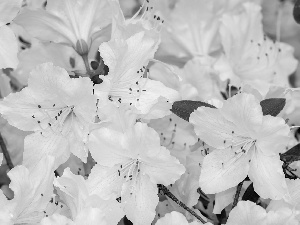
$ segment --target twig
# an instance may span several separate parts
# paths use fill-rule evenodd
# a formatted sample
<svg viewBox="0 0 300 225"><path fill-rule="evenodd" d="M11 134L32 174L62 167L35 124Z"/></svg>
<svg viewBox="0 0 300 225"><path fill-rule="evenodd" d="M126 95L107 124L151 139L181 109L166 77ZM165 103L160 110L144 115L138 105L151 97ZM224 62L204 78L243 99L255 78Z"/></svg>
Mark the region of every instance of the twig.
<svg viewBox="0 0 300 225"><path fill-rule="evenodd" d="M13 168L14 168L14 166L12 162L8 151L3 138L0 132L0 147L2 150L4 156L6 160L8 166L10 170Z"/></svg>
<svg viewBox="0 0 300 225"><path fill-rule="evenodd" d="M87 74L90 76L94 75L93 74L89 64L88 57L87 53L86 55L85 53L83 56L82 54L82 58L86 69Z"/></svg>
<svg viewBox="0 0 300 225"><path fill-rule="evenodd" d="M195 217L200 221L203 223L206 223L206 221L205 221L191 209L188 207L182 202L173 195L164 185L160 184L157 185L159 189L163 191L164 195L168 196L168 197L181 207L187 211Z"/></svg>
<svg viewBox="0 0 300 225"><path fill-rule="evenodd" d="M243 185L244 180L238 184L234 199L232 209L237 205L239 198L240 193Z"/></svg>

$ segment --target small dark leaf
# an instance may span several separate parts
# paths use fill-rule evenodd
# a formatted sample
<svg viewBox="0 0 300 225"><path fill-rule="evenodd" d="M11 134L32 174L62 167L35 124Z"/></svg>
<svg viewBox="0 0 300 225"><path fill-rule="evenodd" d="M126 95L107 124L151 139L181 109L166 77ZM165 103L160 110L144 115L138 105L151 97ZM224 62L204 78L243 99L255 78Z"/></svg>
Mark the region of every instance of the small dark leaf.
<svg viewBox="0 0 300 225"><path fill-rule="evenodd" d="M251 183L246 190L242 198L243 201L247 201L247 200L251 201L255 203L257 202L260 196L254 191L253 183Z"/></svg>
<svg viewBox="0 0 300 225"><path fill-rule="evenodd" d="M187 121L189 121L189 118L192 112L193 112L199 107L206 106L204 107L216 108L216 107L207 103L199 101L183 100L181 101L177 101L173 103L171 111L176 115L181 118Z"/></svg>
<svg viewBox="0 0 300 225"><path fill-rule="evenodd" d="M261 108L262 106L263 115L269 115L274 116L274 117L278 115L284 107L286 102L286 99L282 98L269 98L271 99L266 99L260 102Z"/></svg>
<svg viewBox="0 0 300 225"><path fill-rule="evenodd" d="M292 163L292 162L300 160L300 144L297 144L297 145L293 147L286 152L282 154L280 154L280 158L281 160L282 161L288 164Z"/></svg>
<svg viewBox="0 0 300 225"><path fill-rule="evenodd" d="M300 23L300 0L296 0L293 11L293 15L295 20L299 25Z"/></svg>

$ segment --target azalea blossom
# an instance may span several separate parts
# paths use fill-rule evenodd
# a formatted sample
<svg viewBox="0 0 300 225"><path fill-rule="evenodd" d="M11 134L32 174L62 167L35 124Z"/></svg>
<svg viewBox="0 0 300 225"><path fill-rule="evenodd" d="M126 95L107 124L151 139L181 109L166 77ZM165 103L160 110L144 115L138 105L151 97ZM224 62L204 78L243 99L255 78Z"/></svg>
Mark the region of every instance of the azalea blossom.
<svg viewBox="0 0 300 225"><path fill-rule="evenodd" d="M222 18L222 24L220 28L220 32L222 43L224 50L224 54L220 56L214 67L220 74L220 79L223 80L229 79L231 84L238 87L246 83L250 84L261 92L264 96L271 84L287 87L289 86L287 76L294 72L297 66L297 62L293 56L293 48L287 44L274 42L263 33L262 22L261 7L254 3L244 3L242 12L224 14Z"/></svg>
<svg viewBox="0 0 300 225"><path fill-rule="evenodd" d="M53 155L56 159L56 166L58 166L67 160L71 152L85 162L87 155L87 151L84 147L89 130L89 124L93 123L96 115L96 99L93 95L92 81L88 78L71 79L68 73L63 69L52 65L52 63L46 63L38 66L31 73L28 82L28 87L24 88L21 92L11 94L5 98L0 103L0 112L5 119L12 125L24 131L34 131L35 133L29 135L25 138L24 165L31 167L37 163L40 159L46 155Z"/></svg>
<svg viewBox="0 0 300 225"><path fill-rule="evenodd" d="M95 195L90 195L90 190L92 190L88 185L88 181L85 181L83 177L79 175L74 175L68 167L64 172L64 174L60 177L55 179L54 184L57 188L57 191L60 197L66 204L70 211L70 218L63 215L54 214L50 217L45 217L41 223L42 224L75 224L79 225L90 224L117 224L124 215L119 203L115 199L111 199L106 201Z"/></svg>
<svg viewBox="0 0 300 225"><path fill-rule="evenodd" d="M43 41L51 41L57 43L65 44L71 46L81 55L87 54L91 45L91 42L99 35L100 35L104 28L111 23L111 10L107 0L89 0L88 2L84 0L68 0L64 1L56 0L48 0L47 3L46 10L37 8L38 9L24 9L17 17L14 21L18 24L25 28L26 31L33 36Z"/></svg>
<svg viewBox="0 0 300 225"><path fill-rule="evenodd" d="M284 152L289 139L289 127L282 118L277 117L273 117L269 115L263 116L262 110L259 102L253 95L241 93L236 95L224 102L223 108L217 109L202 107L198 108L190 117L190 122L194 124L196 133L200 139L216 149L211 152L204 158L200 178L200 187L206 193L217 193L228 189L235 186L246 178L247 174L253 183L255 191L263 198L281 199L287 193L287 189L282 168L282 163L279 158L279 153Z"/></svg>
<svg viewBox="0 0 300 225"><path fill-rule="evenodd" d="M152 23L148 21L147 15L153 13L149 12L145 12L145 16L136 21L132 21L131 23L125 23L122 12L117 11L116 17L113 21L112 38L111 40L100 45L99 50L104 62L109 67L109 72L107 76L99 76L103 81L101 84L95 85L95 92L97 96L107 95L107 99L115 103L116 105L125 104L129 105L137 109L139 114L147 114L155 104L162 102L169 104L179 98L178 93L172 89L166 87L160 82L151 80L143 76L146 71L147 73L147 66L150 60L153 59L159 43L159 33L156 29L156 26L152 27ZM118 4L114 7L118 10ZM166 112L165 115L170 112Z"/></svg>
<svg viewBox="0 0 300 225"><path fill-rule="evenodd" d="M107 128L103 128L93 131L90 136L89 149L93 157L97 161L97 165L93 168L89 177L90 185L94 187L93 193L105 199L113 196L116 198L121 197L121 203L124 209L126 215L135 225L142 225L150 224L154 218L155 214L155 209L158 203L158 194L157 184L161 184L168 185L173 183L184 173L185 169L175 157L171 156L169 151L164 147L160 146L159 135L145 124L138 122L132 128L128 129L124 132L115 131Z"/></svg>

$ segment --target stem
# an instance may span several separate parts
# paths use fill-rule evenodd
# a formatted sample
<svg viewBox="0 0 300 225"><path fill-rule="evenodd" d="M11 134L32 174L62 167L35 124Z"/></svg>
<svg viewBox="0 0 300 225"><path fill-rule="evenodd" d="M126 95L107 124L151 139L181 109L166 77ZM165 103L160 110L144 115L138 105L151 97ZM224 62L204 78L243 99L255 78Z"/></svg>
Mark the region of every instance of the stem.
<svg viewBox="0 0 300 225"><path fill-rule="evenodd" d="M87 74L92 75L93 74L90 68L89 61L88 60L88 56L89 55L85 54L81 56L83 57L82 58L84 62L87 73Z"/></svg>
<svg viewBox="0 0 300 225"><path fill-rule="evenodd" d="M14 166L12 162L8 151L5 144L3 137L2 136L0 132L0 147L2 150L4 156L6 160L8 166L10 170L13 168L14 168Z"/></svg>
<svg viewBox="0 0 300 225"><path fill-rule="evenodd" d="M240 193L243 185L244 180L238 184L237 189L235 195L233 204L232 209L237 205L239 198Z"/></svg>
<svg viewBox="0 0 300 225"><path fill-rule="evenodd" d="M181 207L187 211L195 217L204 224L207 222L205 221L191 209L188 207L182 202L171 193L164 185L160 184L157 185L159 189L163 191L164 195L168 196L168 197Z"/></svg>

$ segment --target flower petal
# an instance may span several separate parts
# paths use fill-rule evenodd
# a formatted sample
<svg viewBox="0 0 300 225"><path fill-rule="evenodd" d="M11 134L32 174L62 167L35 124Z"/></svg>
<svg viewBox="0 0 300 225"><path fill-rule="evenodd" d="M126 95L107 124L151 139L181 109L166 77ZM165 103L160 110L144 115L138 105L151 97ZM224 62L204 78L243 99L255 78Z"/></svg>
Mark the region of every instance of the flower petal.
<svg viewBox="0 0 300 225"><path fill-rule="evenodd" d="M130 159L130 154L129 156L126 148L125 150L125 145L126 139L124 134L120 132L111 129L105 128L101 128L94 131L90 134L90 138L88 143L89 149L93 157L99 165L111 167L118 164Z"/></svg>
<svg viewBox="0 0 300 225"><path fill-rule="evenodd" d="M22 0L12 0L8 1L4 0L0 0L0 26L2 26L6 24L11 22L16 16L17 14L20 10L22 5ZM2 36L1 34L0 36Z"/></svg>
<svg viewBox="0 0 300 225"><path fill-rule="evenodd" d="M70 1L72 0L66 0L62 2L57 0L48 0L46 10L39 9L35 10L25 10L19 15L18 15L14 21L25 28L32 36L44 41L52 41L56 43L60 43L73 46L75 49L77 41L84 40L90 47L91 40L93 35L102 28L108 25L111 19L110 13L111 13L108 2L105 0L89 0L89 2L82 0Z"/></svg>
<svg viewBox="0 0 300 225"><path fill-rule="evenodd" d="M223 150L215 150L208 154L204 159L201 172L199 181L201 189L207 194L212 194L224 191L228 189L237 185L247 176L249 169L249 160L251 154L247 153L242 153L235 154L234 150L228 149Z"/></svg>
<svg viewBox="0 0 300 225"><path fill-rule="evenodd" d="M65 162L66 162L70 155L70 152L67 140L63 136L54 134L50 132L44 132L43 134L39 133L34 133L25 137L24 144L23 164L28 168L34 167L41 159L45 159L50 155L55 158L55 163L54 167L55 169L60 165Z"/></svg>
<svg viewBox="0 0 300 225"><path fill-rule="evenodd" d="M233 138L232 131L236 130L236 125L226 120L219 110L206 107L200 107L190 115L189 121L194 125L196 134L200 137L201 140L205 142L209 145L219 149L223 149L227 147L231 144L228 140L232 140Z"/></svg>
<svg viewBox="0 0 300 225"><path fill-rule="evenodd" d="M286 145L287 147L290 140L289 133L290 135L290 130L289 126L285 123L285 120L279 117L273 117L268 115L263 117L263 122L260 130L256 135L257 142L256 145L260 152L261 152L266 155L278 155L278 153L282 153L286 151Z"/></svg>
<svg viewBox="0 0 300 225"><path fill-rule="evenodd" d="M136 180L134 191L132 193L131 182L126 182L123 186L122 192L121 201L124 205L124 210L126 215L131 222L136 225L150 225L153 220L155 216L155 209L159 201L158 194L158 190L156 184L151 182L148 176L140 176L140 178Z"/></svg>
<svg viewBox="0 0 300 225"><path fill-rule="evenodd" d="M283 161L280 161L279 155L269 156L265 155L258 150L256 150L251 160L249 173L249 177L253 183L255 191L263 198L270 198L276 200L282 199L288 192L287 186L285 181L285 177L282 168Z"/></svg>
<svg viewBox="0 0 300 225"><path fill-rule="evenodd" d="M17 57L18 49L18 45L17 40L14 33L13 32L8 26L5 25L0 27L0 69L3 68L16 68L19 62Z"/></svg>
<svg viewBox="0 0 300 225"><path fill-rule="evenodd" d="M249 94L241 93L243 94L238 94L230 98L224 102L223 106L220 110L223 116L229 121L233 123L237 126L235 133L239 133L237 135L249 137L253 133L255 133L257 129L262 125L263 115L260 103L253 95Z"/></svg>

